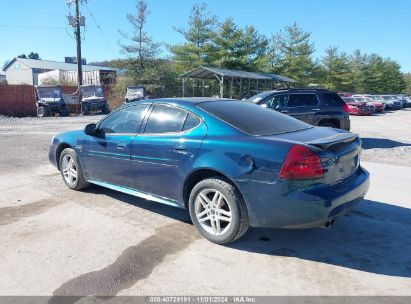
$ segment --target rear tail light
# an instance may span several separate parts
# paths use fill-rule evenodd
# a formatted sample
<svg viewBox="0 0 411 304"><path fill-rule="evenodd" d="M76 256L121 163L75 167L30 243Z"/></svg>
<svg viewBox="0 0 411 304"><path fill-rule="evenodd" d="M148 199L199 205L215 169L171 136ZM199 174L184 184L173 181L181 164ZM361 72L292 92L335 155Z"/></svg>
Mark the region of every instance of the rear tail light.
<svg viewBox="0 0 411 304"><path fill-rule="evenodd" d="M320 157L313 152L309 149L303 146L298 145L294 145L289 151L286 156L286 158L281 168L279 175L281 179L290 180L316 179L323 177L324 169L321 163Z"/></svg>
<svg viewBox="0 0 411 304"><path fill-rule="evenodd" d="M349 107L346 103L342 108L344 112L348 113L349 111Z"/></svg>

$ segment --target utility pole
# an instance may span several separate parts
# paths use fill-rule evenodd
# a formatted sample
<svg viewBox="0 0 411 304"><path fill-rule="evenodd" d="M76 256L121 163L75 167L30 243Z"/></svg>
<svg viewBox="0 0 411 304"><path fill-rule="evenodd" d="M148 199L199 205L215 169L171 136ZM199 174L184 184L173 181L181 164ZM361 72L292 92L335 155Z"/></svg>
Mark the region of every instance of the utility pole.
<svg viewBox="0 0 411 304"><path fill-rule="evenodd" d="M78 90L80 94L80 86L82 85L83 81L82 69L81 50L81 40L80 21L79 4L79 0L75 0L76 9L75 22L75 31L77 47L77 70Z"/></svg>
<svg viewBox="0 0 411 304"><path fill-rule="evenodd" d="M75 15L73 18L70 13L68 16L69 25L74 28L75 37L77 48L77 71L78 91L80 95L80 87L83 83L82 65L81 44L81 26L85 26L85 18L80 15L80 4L86 4L88 0L65 0L70 9L72 4L76 5L75 6Z"/></svg>

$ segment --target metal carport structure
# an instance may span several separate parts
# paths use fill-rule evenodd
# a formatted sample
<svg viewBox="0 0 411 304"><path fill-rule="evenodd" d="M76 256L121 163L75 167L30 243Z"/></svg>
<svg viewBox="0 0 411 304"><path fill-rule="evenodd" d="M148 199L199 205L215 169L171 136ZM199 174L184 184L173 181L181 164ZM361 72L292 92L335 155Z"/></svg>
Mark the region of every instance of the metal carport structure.
<svg viewBox="0 0 411 304"><path fill-rule="evenodd" d="M247 89L247 96L250 96L251 85L251 81L255 81L256 92L259 92L260 85L263 84L266 90L273 88L274 84L281 84L290 87L291 85L296 83L296 81L290 78L283 76L274 74L250 72L246 71L234 70L221 68L205 67L202 66L180 75L183 83L183 96L185 96L186 90L185 85L187 80L193 80L193 95L195 95L195 79L202 79L202 96L204 96L204 85L206 80L213 81L218 81L219 85L219 97L224 97L224 85L227 80L229 84L229 97L233 98L233 89L234 83L236 80L239 90L239 97L242 98L243 94L243 82L246 81ZM271 83L271 88L266 86Z"/></svg>

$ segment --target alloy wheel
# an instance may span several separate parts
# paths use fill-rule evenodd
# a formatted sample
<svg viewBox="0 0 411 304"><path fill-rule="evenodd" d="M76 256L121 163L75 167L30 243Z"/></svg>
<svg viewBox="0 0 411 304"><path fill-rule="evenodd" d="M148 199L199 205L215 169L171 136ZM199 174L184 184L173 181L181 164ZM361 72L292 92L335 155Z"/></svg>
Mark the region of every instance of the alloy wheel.
<svg viewBox="0 0 411 304"><path fill-rule="evenodd" d="M62 165L62 170L65 181L69 184L73 186L76 182L78 177L78 174L76 164L72 156L68 154L67 154L63 156Z"/></svg>
<svg viewBox="0 0 411 304"><path fill-rule="evenodd" d="M197 196L195 203L195 214L198 221L202 228L209 233L217 236L222 235L227 232L230 227L232 220L232 213L228 201L220 191L213 189L203 189Z"/></svg>

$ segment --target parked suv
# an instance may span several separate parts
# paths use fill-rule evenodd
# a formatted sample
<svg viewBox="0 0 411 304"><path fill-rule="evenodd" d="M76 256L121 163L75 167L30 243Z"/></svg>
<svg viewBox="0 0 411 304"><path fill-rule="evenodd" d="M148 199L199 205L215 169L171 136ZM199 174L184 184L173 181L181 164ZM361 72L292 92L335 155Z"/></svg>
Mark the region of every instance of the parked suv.
<svg viewBox="0 0 411 304"><path fill-rule="evenodd" d="M262 92L250 98L247 101L278 111L315 126L321 126L337 128L346 130L350 130L349 110L347 105L337 93L321 89L288 89L286 90L279 90Z"/></svg>

